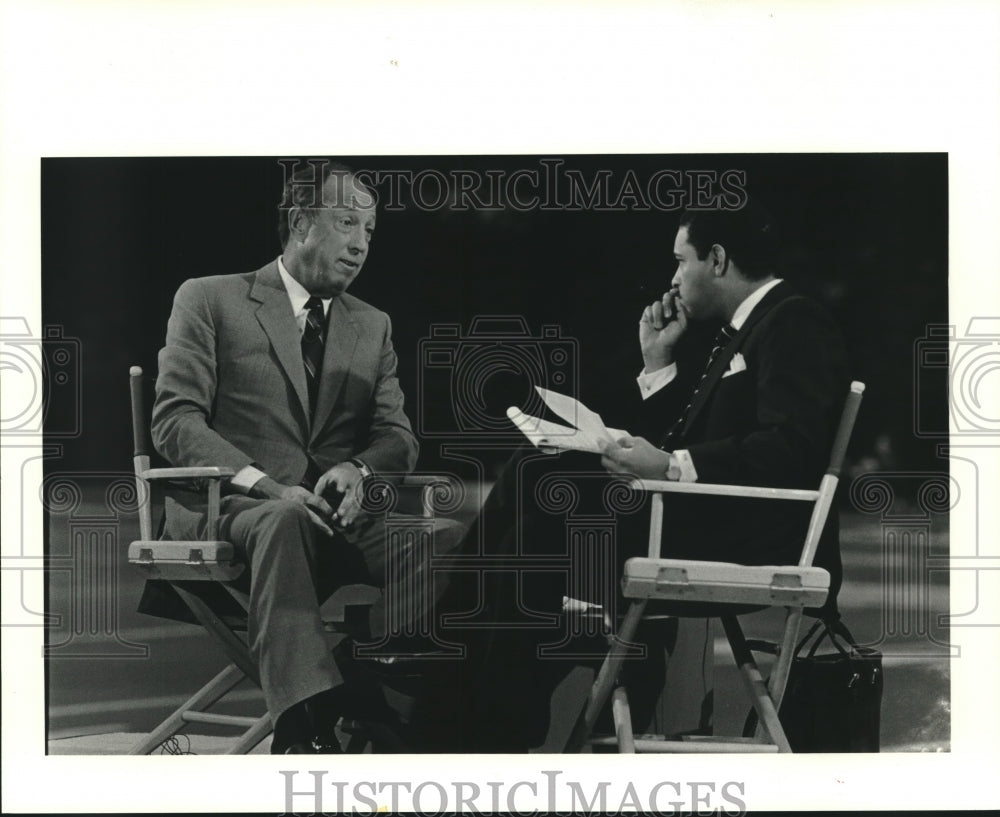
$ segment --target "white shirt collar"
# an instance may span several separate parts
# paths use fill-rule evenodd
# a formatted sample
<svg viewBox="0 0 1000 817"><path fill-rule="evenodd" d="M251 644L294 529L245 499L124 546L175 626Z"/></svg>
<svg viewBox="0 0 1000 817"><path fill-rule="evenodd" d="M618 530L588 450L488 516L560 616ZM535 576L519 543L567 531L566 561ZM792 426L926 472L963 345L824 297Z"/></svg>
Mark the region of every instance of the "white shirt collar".
<svg viewBox="0 0 1000 817"><path fill-rule="evenodd" d="M309 292L296 280L288 272L283 263L281 255L277 259L278 271L292 306L293 313L297 318L305 313L305 304L311 296ZM324 315L327 314L332 298L322 299Z"/></svg>
<svg viewBox="0 0 1000 817"><path fill-rule="evenodd" d="M750 294L738 307L734 313L730 323L735 330L739 331L752 311L768 292L784 280L777 278L763 285Z"/></svg>

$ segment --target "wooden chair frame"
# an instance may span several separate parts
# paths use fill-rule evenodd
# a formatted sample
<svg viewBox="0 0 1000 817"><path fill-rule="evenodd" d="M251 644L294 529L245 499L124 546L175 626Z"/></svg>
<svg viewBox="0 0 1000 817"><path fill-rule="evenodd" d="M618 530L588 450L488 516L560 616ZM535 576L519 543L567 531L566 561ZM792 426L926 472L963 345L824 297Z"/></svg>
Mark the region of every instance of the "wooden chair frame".
<svg viewBox="0 0 1000 817"><path fill-rule="evenodd" d="M652 501L648 556L629 559L625 566L622 581L623 594L632 601L617 634L610 639L609 651L593 683L587 702L566 744L566 751L580 751L585 745L617 747L620 752L718 753L723 752L788 752L792 751L778 716L804 608L821 606L828 596L830 577L826 570L812 566L839 480L843 460L864 391L864 383L852 382L833 443L829 465L817 490L806 490L644 480L633 480L633 490L652 492ZM636 737L633 733L626 689L617 685L620 668L650 599L670 602L671 614L701 616L719 617L747 692L758 717L757 733L752 737L685 736L678 741L661 736ZM663 497L665 493L713 495L814 503L799 562L793 566L749 566L726 563L660 558L663 523ZM737 619L739 614L777 606L785 609L785 624L769 680L765 682ZM591 731L610 695L616 735L591 739Z"/></svg>
<svg viewBox="0 0 1000 817"><path fill-rule="evenodd" d="M207 711L246 678L260 687L259 674L244 637L233 629L210 605L183 585L191 581L219 581L244 610L248 611L249 597L228 583L241 575L246 566L237 560L232 543L218 540L222 480L235 475L232 469L217 466L150 468L149 426L145 406L143 369L132 365L129 373L134 451L133 462L139 506L140 539L130 543L128 561L148 578L166 580L178 594L195 618L227 655L231 663L182 704L130 750L129 755L150 754L190 723L230 726L243 730L225 754L246 754L272 733L271 717L266 713L259 717L228 715ZM153 527L151 483L170 482L202 487L207 493L207 539L194 541L165 541L157 539ZM435 515L435 494L447 481L442 477L409 475L402 481L401 488L420 491L419 518L432 519ZM327 631L343 631L340 620L325 623ZM359 739L355 734L351 739L351 748L358 751Z"/></svg>

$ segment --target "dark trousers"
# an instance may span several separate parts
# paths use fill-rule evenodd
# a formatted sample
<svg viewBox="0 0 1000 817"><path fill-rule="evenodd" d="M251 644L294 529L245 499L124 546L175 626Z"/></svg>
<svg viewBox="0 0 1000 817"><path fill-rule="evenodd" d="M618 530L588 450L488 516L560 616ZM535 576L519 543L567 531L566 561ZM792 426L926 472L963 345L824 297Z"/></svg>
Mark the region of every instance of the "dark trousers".
<svg viewBox="0 0 1000 817"><path fill-rule="evenodd" d="M644 500L624 489L628 479L607 474L593 454L542 455L529 445L516 452L506 464L477 517L455 552L461 559L438 606L437 631L445 641L463 644L466 658L431 669L438 676L424 700L447 727L428 741L432 751L520 752L543 743L550 725L550 702L553 691L576 665L598 666L607 648L607 630L599 616L583 618L563 613L564 596L598 605L609 614L623 613L626 605L617 588L624 560L647 552L649 515ZM646 652L625 662L636 729L647 727L665 678L664 643L669 647L676 632L676 622L653 622L639 636L657 644L636 644ZM448 627L448 614L466 614L465 628ZM450 692L434 701L436 689ZM469 568L478 560L489 568Z"/></svg>

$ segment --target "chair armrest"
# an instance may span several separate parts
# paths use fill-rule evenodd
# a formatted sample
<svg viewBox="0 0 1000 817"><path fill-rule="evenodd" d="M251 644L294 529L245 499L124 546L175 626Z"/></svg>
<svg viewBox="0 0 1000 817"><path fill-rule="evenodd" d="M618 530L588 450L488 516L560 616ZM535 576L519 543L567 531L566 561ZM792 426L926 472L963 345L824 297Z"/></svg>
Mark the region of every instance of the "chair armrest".
<svg viewBox="0 0 1000 817"><path fill-rule="evenodd" d="M227 467L201 466L199 467L171 467L150 469L146 468L138 473L138 477L147 482L162 480L183 481L207 480L204 486L207 496L207 514L206 518L208 537L215 540L218 536L218 527L221 497L221 480L235 475L234 469ZM144 536L149 539L151 531L145 531ZM136 457L137 461L146 457Z"/></svg>
<svg viewBox="0 0 1000 817"><path fill-rule="evenodd" d="M220 479L235 476L235 469L226 467L202 466L200 467L174 467L147 469L140 474L141 478L149 481L162 480L207 479Z"/></svg>
<svg viewBox="0 0 1000 817"><path fill-rule="evenodd" d="M679 493L715 495L808 501L815 501L819 495L819 491L802 489L789 489L721 484L634 479L628 484L631 489L660 493Z"/></svg>

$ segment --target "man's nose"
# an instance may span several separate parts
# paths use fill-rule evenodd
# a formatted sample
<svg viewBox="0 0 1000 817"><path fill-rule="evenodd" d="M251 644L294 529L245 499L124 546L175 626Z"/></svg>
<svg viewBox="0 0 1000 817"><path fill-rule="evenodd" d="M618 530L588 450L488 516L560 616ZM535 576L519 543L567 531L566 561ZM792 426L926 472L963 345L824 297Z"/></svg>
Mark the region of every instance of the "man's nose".
<svg viewBox="0 0 1000 817"><path fill-rule="evenodd" d="M678 287L680 284L680 270L676 270L671 280L671 287Z"/></svg>
<svg viewBox="0 0 1000 817"><path fill-rule="evenodd" d="M369 241L367 232L363 226L360 225L350 232L349 249L353 252L358 253L367 251Z"/></svg>

